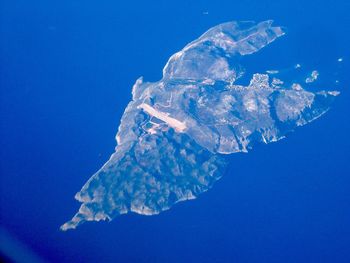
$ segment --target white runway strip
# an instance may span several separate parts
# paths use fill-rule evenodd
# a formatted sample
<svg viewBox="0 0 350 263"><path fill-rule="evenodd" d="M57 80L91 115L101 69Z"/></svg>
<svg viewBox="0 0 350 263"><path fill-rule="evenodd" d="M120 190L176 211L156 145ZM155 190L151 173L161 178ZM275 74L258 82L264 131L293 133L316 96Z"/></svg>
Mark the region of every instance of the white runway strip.
<svg viewBox="0 0 350 263"><path fill-rule="evenodd" d="M169 117L167 113L161 112L155 109L149 105L144 103L142 103L142 104L138 106L138 108L142 108L146 113L159 119L163 121L173 128L177 131L179 132L183 132L187 127L186 127L185 123L171 117Z"/></svg>

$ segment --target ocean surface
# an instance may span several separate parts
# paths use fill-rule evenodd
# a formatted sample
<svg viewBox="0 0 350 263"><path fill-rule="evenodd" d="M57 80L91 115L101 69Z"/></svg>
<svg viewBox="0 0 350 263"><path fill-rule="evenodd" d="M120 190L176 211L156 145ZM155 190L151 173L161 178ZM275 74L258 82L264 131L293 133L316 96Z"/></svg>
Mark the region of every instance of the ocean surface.
<svg viewBox="0 0 350 263"><path fill-rule="evenodd" d="M320 1L151 1L25 1L19 0L0 3L0 125L0 255L4 260L20 262L305 262L350 262L350 109L349 45L350 5L346 0ZM125 108L131 97L131 89L137 78L143 76L145 81L156 81L162 78L162 70L169 57L211 27L224 22L253 20L258 22L272 18L275 25L286 27L287 34L264 49L254 69L257 73L261 68L282 69L287 77L298 63L305 68L319 71L318 85L323 89L340 91L331 108L324 116L288 135L286 139L267 145L258 145L247 154L239 153L231 155L228 169L214 187L194 200L180 203L157 216L125 215L108 222L89 223L67 232L60 231L59 227L73 216L80 204L73 198L83 185L105 162L114 151L115 135Z"/></svg>

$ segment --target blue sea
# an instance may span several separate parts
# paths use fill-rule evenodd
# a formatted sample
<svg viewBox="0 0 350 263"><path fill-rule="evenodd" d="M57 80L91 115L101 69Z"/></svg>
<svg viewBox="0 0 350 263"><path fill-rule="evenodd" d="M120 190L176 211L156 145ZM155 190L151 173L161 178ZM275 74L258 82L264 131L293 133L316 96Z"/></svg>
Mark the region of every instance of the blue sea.
<svg viewBox="0 0 350 263"><path fill-rule="evenodd" d="M4 261L25 262L180 262L299 262L317 262L350 263L350 85L349 49L350 5L348 0L290 1L255 0L179 1L87 1L77 0L45 1L41 0L31 1L18 0L0 2L0 112L1 116L0 141L0 226L0 254ZM222 179L210 190L195 200L177 204L171 209L156 216L127 215L119 217L110 222L87 223L74 230L63 232L58 228L78 210L79 204L74 197L91 175L100 168L114 151L115 135L125 108L131 98L131 88L137 78L143 76L146 81L158 81L162 76L162 69L170 56L213 26L229 21L261 21L273 18L274 24L286 27L287 34L266 48L265 54L258 58L257 69L261 66L288 70L298 63L310 69L317 69L320 74L319 80L324 90L337 90L341 92L328 112L318 120L298 129L279 142L266 145L259 145L247 154L239 153L231 155L228 169Z"/></svg>

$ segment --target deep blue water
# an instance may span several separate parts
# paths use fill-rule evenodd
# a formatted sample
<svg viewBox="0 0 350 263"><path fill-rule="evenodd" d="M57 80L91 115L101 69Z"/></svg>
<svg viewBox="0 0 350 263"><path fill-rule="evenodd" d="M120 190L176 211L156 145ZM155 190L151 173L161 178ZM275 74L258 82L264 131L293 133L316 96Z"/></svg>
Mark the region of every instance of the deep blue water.
<svg viewBox="0 0 350 263"><path fill-rule="evenodd" d="M350 110L349 44L350 6L346 0L308 1L215 1L27 1L1 2L0 45L1 126L0 132L1 196L1 226L41 258L50 262L350 262ZM131 97L131 86L141 74L147 82L161 79L161 71L169 56L212 26L231 20L260 20L275 19L275 24L287 27L288 34L268 47L259 64L284 69L298 63L318 69L325 89L342 91L331 110L317 121L299 129L278 143L258 146L248 154L233 154L227 174L210 190L194 201L184 202L157 216L148 217L132 214L120 217L109 223L86 223L75 231L59 232L59 226L71 217L80 205L72 198L85 182L109 157L115 146L114 137L123 111ZM345 61L340 64L335 61L342 56ZM333 84L336 79L341 82L337 85Z"/></svg>

